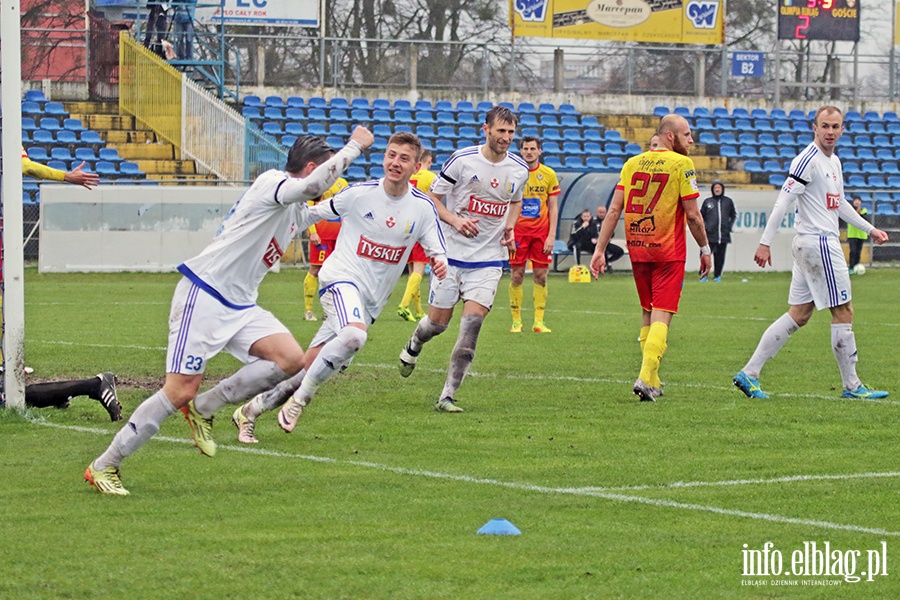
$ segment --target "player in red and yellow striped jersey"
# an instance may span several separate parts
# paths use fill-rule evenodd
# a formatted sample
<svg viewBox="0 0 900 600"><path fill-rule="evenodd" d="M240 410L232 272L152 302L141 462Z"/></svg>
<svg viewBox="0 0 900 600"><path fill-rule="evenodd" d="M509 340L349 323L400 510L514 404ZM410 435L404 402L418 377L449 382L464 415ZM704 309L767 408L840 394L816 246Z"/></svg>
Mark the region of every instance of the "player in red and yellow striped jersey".
<svg viewBox="0 0 900 600"><path fill-rule="evenodd" d="M313 310L314 300L318 291L318 273L325 260L334 250L336 241L340 230L340 218L333 220L323 220L309 227L309 253L310 267L304 281L305 321L316 321L317 319ZM326 201L339 193L349 185L344 177L339 177L335 183L322 196L319 202ZM310 206L319 203L310 201Z"/></svg>
<svg viewBox="0 0 900 600"><path fill-rule="evenodd" d="M532 263L534 286L533 298L534 304L534 317L533 332L550 333L550 329L544 323L544 315L548 293L547 286L547 275L556 234L558 219L558 198L560 191L557 175L553 169L541 163L542 142L533 136L523 136L520 152L529 169L529 176L523 195L521 215L516 223L515 232L516 249L510 255L511 278L509 290L513 322L510 332L517 333L522 332L521 309L523 301L523 286L526 262L530 259Z"/></svg>
<svg viewBox="0 0 900 600"><path fill-rule="evenodd" d="M706 276L711 266L711 253L697 199L699 195L693 162L687 155L693 140L688 122L677 114L661 118L658 134L660 139L659 147L629 159L624 166L610 206L602 227L590 268L595 277L605 271L605 249L624 209L626 238L642 312L642 327L639 338L643 355L641 371L632 391L643 401L652 401L663 393L658 372L661 359L666 350L668 328L673 316L677 311L685 274L686 247L685 222L701 250L700 278Z"/></svg>
<svg viewBox="0 0 900 600"><path fill-rule="evenodd" d="M405 291L397 311L398 316L408 321L418 321L426 315L421 303L420 285L425 273L425 267L428 261L424 251L417 242L411 252L409 259L410 274ZM437 174L430 171L433 159L431 151L423 149L419 159L422 164L421 168L410 179L410 183L423 192L428 193ZM409 310L412 304L413 310Z"/></svg>

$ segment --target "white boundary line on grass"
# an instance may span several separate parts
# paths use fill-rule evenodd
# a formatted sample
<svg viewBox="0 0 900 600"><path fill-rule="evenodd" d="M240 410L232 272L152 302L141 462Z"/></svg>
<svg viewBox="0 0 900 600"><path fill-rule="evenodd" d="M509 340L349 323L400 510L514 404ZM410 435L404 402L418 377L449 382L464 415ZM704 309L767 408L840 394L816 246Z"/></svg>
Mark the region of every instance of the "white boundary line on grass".
<svg viewBox="0 0 900 600"><path fill-rule="evenodd" d="M372 462L335 459L327 457L280 452L245 446L218 445L219 449L271 457L297 459L321 463L365 468L402 475L415 476L459 482L479 484L538 493L595 497L615 501L644 504L653 506L711 513L727 516L759 520L894 537L900 536L900 532L817 520L803 519L773 514L752 512L631 495L612 493L605 489L638 489L634 488L558 488L484 478L391 466ZM730 485L823 479L847 479L871 477L900 477L900 473L870 473L862 474L819 476L798 476L768 480L735 480L731 482L695 482L690 485ZM30 418L32 422L39 425L79 432L106 435L111 433L104 429L56 424L39 419ZM156 435L153 440L182 444L193 444L192 440ZM647 485L647 489L664 489L679 486L677 484L655 488Z"/></svg>
<svg viewBox="0 0 900 600"><path fill-rule="evenodd" d="M609 383L627 385L631 385L633 380L593 377L524 374L510 375L473 371L469 371L468 376L474 377L499 379L504 377L517 380L554 381L566 381L588 383ZM878 399L870 400L841 398L838 394L832 395L784 393L772 393L774 399L786 398L834 400L846 402L861 402L896 406L900 406L900 401L885 399ZM32 343L69 346L79 346L96 348L129 349L166 352L166 347L111 344L101 344L78 342L43 340L28 340ZM707 389L730 393L735 391L732 386L715 386L699 384L681 383L666 383L668 387ZM398 368L396 364L370 363L359 362L358 367L390 370ZM421 367L417 370L437 374L446 373L445 369Z"/></svg>

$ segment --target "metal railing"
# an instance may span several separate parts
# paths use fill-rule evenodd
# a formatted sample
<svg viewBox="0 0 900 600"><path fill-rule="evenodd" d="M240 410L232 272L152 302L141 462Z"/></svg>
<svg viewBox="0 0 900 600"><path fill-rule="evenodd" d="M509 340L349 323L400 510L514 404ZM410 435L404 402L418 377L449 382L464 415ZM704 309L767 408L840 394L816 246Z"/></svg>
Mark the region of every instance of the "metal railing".
<svg viewBox="0 0 900 600"><path fill-rule="evenodd" d="M273 138L265 134L254 125L251 121L247 120L246 125L246 137L244 161L244 179L251 182L260 174L270 169L283 169L286 165L288 153L286 148Z"/></svg>
<svg viewBox="0 0 900 600"><path fill-rule="evenodd" d="M182 158L193 159L201 170L215 175L221 179L238 180L245 177L245 159L244 150L247 140L245 132L245 118L219 100L216 96L193 81L185 77L183 81L182 93L183 103L181 108Z"/></svg>
<svg viewBox="0 0 900 600"><path fill-rule="evenodd" d="M119 105L120 114L134 116L137 121L155 131L163 140L174 145L178 154L182 150L182 101L183 75L158 56L131 38L127 32L121 31L120 36Z"/></svg>

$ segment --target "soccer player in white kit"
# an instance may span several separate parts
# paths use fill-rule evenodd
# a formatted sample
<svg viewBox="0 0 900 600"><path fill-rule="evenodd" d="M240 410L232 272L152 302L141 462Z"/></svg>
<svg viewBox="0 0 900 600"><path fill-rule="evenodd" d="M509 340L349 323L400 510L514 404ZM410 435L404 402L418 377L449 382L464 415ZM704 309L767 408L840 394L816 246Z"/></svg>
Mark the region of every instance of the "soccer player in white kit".
<svg viewBox="0 0 900 600"><path fill-rule="evenodd" d="M875 228L858 215L844 195L841 162L834 152L835 146L843 131L843 114L835 106L824 106L817 111L814 123L814 140L792 161L789 176L782 188L754 257L755 262L762 268L771 263L770 243L790 205L797 202L796 235L792 243L793 268L789 297L790 309L766 330L749 362L733 379L734 384L750 398L767 398L758 381L759 373L767 361L775 356L794 332L807 323L815 310L829 309L832 315L831 336L832 348L840 370L843 385L842 398L877 399L887 397L888 392L871 389L861 383L856 371L857 349L852 326L851 285L847 266L839 240L839 217L864 231L879 245L889 240L885 232Z"/></svg>
<svg viewBox="0 0 900 600"><path fill-rule="evenodd" d="M284 325L269 312L256 305L258 287L267 272L281 256L294 235L322 217L305 203L320 196L374 139L368 129L356 127L347 145L337 153L321 138L308 136L298 139L290 149L285 171L270 170L262 174L234 205L211 243L202 253L177 267L183 276L174 293L170 315L165 385L138 407L105 452L88 465L84 478L104 494L127 495L119 475L119 467L124 458L134 453L156 433L164 419L181 408L190 423L195 443L204 455L215 455L215 444L211 438L212 415L226 403L240 403L301 370L304 365L304 352ZM197 395L208 360L224 349L246 365L205 393Z"/></svg>
<svg viewBox="0 0 900 600"><path fill-rule="evenodd" d="M234 412L233 421L238 428L239 442L254 443L255 420L264 411L273 409L286 401L278 416L279 426L286 432L293 431L300 415L321 385L336 373L344 370L367 341L368 329L384 308L406 265L413 246L418 242L430 258L434 277L441 280L447 273L446 249L435 206L428 196L409 184L409 179L420 167L421 142L412 133L394 133L388 142L383 165L385 178L354 185L322 204L330 210L323 218L341 217L342 225L333 253L326 259L319 273L320 297L325 319L310 344L305 357L306 368L266 393L260 394Z"/></svg>
<svg viewBox="0 0 900 600"><path fill-rule="evenodd" d="M424 344L447 329L457 302L462 299L463 307L458 338L452 353L445 385L435 405L435 411L459 413L464 410L456 405L455 395L472 363L482 322L492 307L504 264L509 259L509 250L515 248L514 228L520 214L523 192L529 175L527 163L521 158L508 152L518 121L517 116L507 108L496 106L487 112L483 129L486 139L483 145L469 147L455 152L445 163L431 190L447 242L449 269L448 276L442 280L432 279L428 314L420 320L410 340L400 353L400 373L404 377L411 375Z"/></svg>

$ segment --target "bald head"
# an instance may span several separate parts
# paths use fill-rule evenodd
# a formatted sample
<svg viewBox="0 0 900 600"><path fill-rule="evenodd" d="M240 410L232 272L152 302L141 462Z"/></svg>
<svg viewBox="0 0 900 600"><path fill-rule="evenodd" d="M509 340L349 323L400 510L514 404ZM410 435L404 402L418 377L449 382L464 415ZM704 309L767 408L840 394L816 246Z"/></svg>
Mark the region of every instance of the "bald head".
<svg viewBox="0 0 900 600"><path fill-rule="evenodd" d="M679 154L687 155L689 147L693 144L690 126L686 119L680 115L670 114L661 118L657 132L659 136L660 145Z"/></svg>

